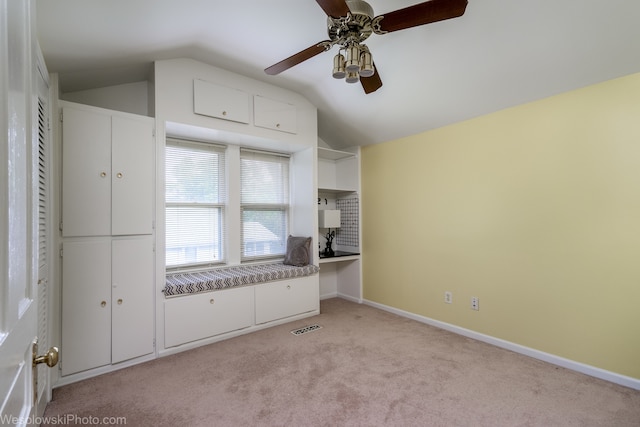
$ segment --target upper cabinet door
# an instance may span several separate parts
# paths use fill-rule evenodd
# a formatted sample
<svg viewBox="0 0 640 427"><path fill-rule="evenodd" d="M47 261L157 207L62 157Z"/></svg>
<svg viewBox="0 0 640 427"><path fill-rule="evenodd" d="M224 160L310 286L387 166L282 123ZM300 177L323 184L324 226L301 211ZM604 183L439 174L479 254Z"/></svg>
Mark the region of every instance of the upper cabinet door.
<svg viewBox="0 0 640 427"><path fill-rule="evenodd" d="M71 108L63 108L63 149L62 162L63 172L62 193L63 221L63 236L94 236L111 234L111 116L90 111Z"/></svg>
<svg viewBox="0 0 640 427"><path fill-rule="evenodd" d="M154 163L153 134L153 121L146 118L139 119L117 116L112 117L112 164L111 168L112 182L111 208L112 216L112 235L152 234L153 205L153 167Z"/></svg>
<svg viewBox="0 0 640 427"><path fill-rule="evenodd" d="M255 126L271 129L294 134L297 134L297 111L296 106L291 104L256 95L254 98L254 122Z"/></svg>
<svg viewBox="0 0 640 427"><path fill-rule="evenodd" d="M194 113L211 117L243 123L249 123L249 94L240 90L215 84L201 80L194 79Z"/></svg>

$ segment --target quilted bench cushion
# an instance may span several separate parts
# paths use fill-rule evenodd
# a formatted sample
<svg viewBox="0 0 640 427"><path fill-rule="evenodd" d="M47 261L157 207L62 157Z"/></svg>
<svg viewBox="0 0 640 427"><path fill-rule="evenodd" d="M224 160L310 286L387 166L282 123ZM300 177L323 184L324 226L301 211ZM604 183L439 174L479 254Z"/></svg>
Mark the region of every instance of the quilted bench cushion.
<svg viewBox="0 0 640 427"><path fill-rule="evenodd" d="M163 292L167 297L217 290L232 287L312 275L319 271L319 267L314 265L308 265L300 267L283 264L279 262L277 263L245 265L219 268L202 272L170 274L166 276L166 282Z"/></svg>

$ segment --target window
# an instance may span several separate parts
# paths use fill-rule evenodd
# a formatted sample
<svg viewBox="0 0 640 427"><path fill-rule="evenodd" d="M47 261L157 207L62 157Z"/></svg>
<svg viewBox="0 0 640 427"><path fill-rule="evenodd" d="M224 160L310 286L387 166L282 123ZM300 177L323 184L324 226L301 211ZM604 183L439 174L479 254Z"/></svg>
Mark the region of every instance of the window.
<svg viewBox="0 0 640 427"><path fill-rule="evenodd" d="M225 191L225 162L224 147L202 143L172 139L167 139L166 154L166 264L168 268L218 263L223 262L225 258L224 249L224 215L226 198Z"/></svg>
<svg viewBox="0 0 640 427"><path fill-rule="evenodd" d="M284 256L288 234L289 190L289 157L285 155L262 152L246 149L241 149L240 158L241 190L242 260L252 260L262 258L271 258Z"/></svg>

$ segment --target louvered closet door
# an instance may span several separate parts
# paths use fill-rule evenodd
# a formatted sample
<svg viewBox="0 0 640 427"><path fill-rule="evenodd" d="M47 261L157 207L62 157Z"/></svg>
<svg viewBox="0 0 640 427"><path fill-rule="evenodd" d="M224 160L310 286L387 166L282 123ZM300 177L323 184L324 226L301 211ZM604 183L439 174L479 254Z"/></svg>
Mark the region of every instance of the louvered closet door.
<svg viewBox="0 0 640 427"><path fill-rule="evenodd" d="M38 118L38 274L37 281L38 303L38 347L41 353L47 350L50 346L50 340L48 323L49 319L49 285L50 239L49 235L50 227L50 211L49 207L50 187L50 150L48 126L48 104L45 97L47 93L46 86L38 89L42 92L38 99L37 110ZM38 399L44 399L45 405L49 390L48 380L49 368L44 364L38 364L37 369L37 393ZM44 81L40 78L37 83L44 86Z"/></svg>

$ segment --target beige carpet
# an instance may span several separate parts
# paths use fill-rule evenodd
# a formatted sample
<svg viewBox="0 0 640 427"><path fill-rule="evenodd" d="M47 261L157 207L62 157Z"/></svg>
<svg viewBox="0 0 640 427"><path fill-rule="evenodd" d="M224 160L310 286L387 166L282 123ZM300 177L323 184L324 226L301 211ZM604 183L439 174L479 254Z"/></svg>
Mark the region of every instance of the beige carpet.
<svg viewBox="0 0 640 427"><path fill-rule="evenodd" d="M525 426L640 426L640 392L567 370L373 308L338 299L322 300L320 315L210 345L56 389L45 416L65 416L92 421L106 417L126 417L127 426ZM289 330L317 323L323 328L298 336L292 335Z"/></svg>

